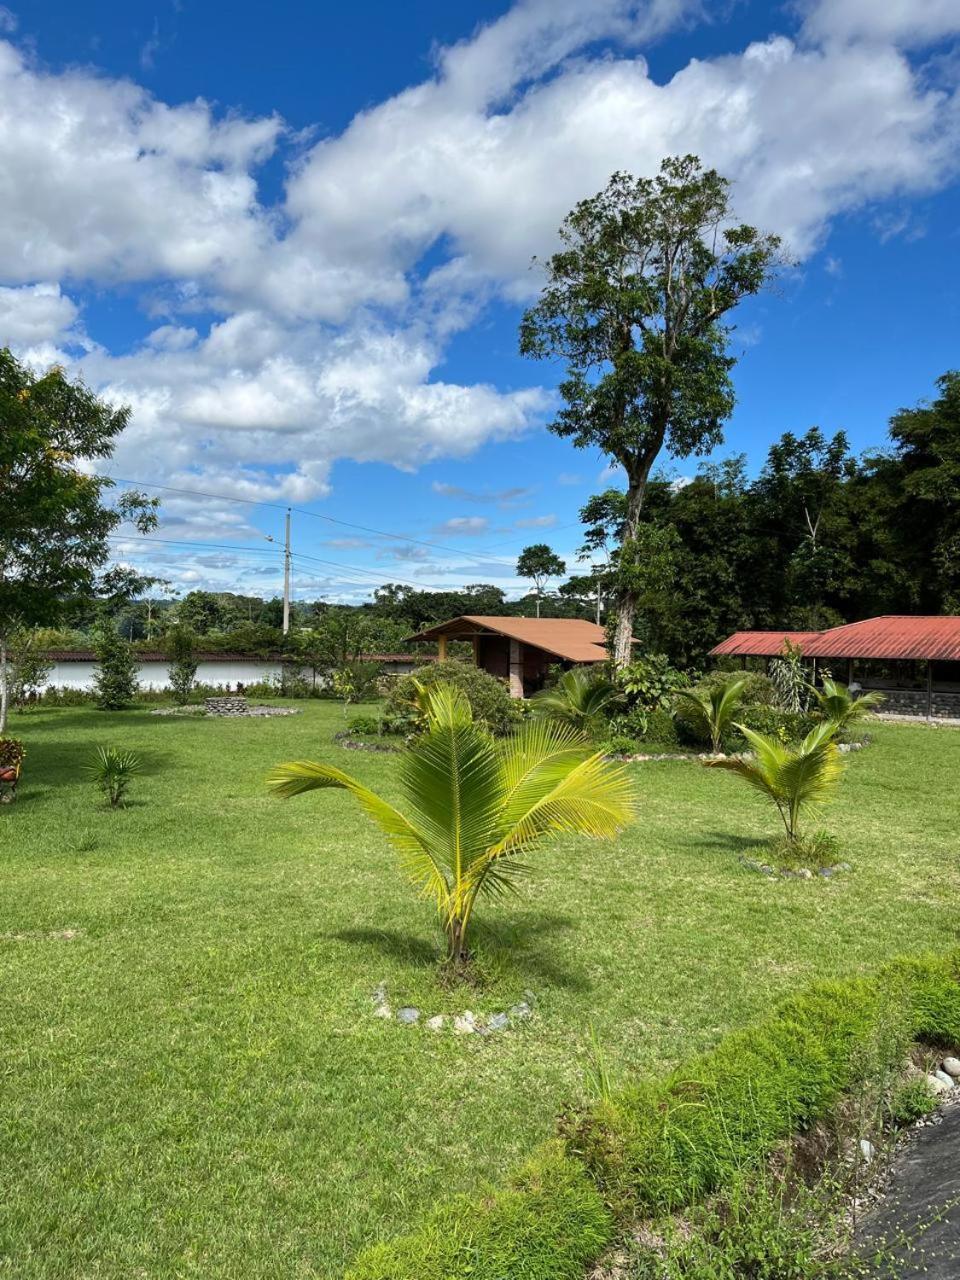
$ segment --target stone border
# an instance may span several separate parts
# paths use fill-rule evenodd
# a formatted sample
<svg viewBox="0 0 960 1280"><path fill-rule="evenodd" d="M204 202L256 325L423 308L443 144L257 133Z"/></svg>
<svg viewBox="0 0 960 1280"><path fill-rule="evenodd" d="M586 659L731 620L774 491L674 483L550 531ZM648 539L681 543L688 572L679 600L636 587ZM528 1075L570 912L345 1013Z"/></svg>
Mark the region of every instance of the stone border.
<svg viewBox="0 0 960 1280"><path fill-rule="evenodd" d="M622 762L646 762L669 761L698 762L733 759L753 759L754 752L732 753L689 752L691 753L627 754L611 754L605 758ZM838 743L840 753L848 753L864 749L868 745L869 739L862 742Z"/></svg>
<svg viewBox="0 0 960 1280"><path fill-rule="evenodd" d="M436 1014L423 1019L422 1025L430 1031L441 1032L449 1023L454 1035L478 1034L484 1036L507 1030L518 1022L527 1020L533 1015L536 998L533 992L525 990L523 994L524 998L507 1009L484 1015L476 1015L469 1009L453 1014ZM388 1001L386 982L381 982L371 996L374 1017L387 1021L394 1020L400 1025L413 1026L421 1024L422 1012L418 1007L410 1005L399 1007L395 1014Z"/></svg>
<svg viewBox="0 0 960 1280"><path fill-rule="evenodd" d="M851 863L841 862L832 866L820 868L815 871L804 867L794 869L780 868L740 855L737 861L747 869L758 873L768 878L795 879L811 880L818 877L827 878L853 869Z"/></svg>
<svg viewBox="0 0 960 1280"><path fill-rule="evenodd" d="M156 707L148 713L152 715L186 718L208 718L212 720L231 720L243 718L266 718L301 714L301 708L273 706L268 704L252 704L242 711L233 711L228 714L211 713L206 707L200 704L187 704L173 707Z"/></svg>

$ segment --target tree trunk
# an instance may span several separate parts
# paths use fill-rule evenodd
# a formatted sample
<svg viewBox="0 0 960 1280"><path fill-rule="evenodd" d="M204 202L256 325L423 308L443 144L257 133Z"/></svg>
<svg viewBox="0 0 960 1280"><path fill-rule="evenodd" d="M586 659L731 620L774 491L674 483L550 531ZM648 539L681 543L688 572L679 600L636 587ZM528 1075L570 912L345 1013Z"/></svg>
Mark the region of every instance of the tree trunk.
<svg viewBox="0 0 960 1280"><path fill-rule="evenodd" d="M466 926L466 921L460 918L454 918L447 927L448 947L448 960L454 968L460 969L470 957L465 944Z"/></svg>
<svg viewBox="0 0 960 1280"><path fill-rule="evenodd" d="M9 691L8 684L8 662L6 638L0 636L0 735L5 732L7 724Z"/></svg>
<svg viewBox="0 0 960 1280"><path fill-rule="evenodd" d="M540 616L540 595L539 590L536 594L536 616L539 620Z"/></svg>
<svg viewBox="0 0 960 1280"><path fill-rule="evenodd" d="M630 664L632 657L632 647L633 631L638 602L638 592L628 582L620 586L617 597L617 620L614 638L613 660L615 669L621 670ZM629 481L627 496L627 512L624 528L623 547L636 538L649 471L653 457L645 461Z"/></svg>

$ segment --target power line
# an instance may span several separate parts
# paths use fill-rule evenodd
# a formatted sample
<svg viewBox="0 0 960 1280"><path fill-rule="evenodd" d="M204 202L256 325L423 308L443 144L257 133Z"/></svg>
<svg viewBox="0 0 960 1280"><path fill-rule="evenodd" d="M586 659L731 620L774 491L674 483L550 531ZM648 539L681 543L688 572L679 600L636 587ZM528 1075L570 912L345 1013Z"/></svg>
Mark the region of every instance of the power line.
<svg viewBox="0 0 960 1280"><path fill-rule="evenodd" d="M294 506L263 500L255 500L229 495L178 487L114 476L100 476L96 478L137 486L180 494L268 508L285 511L289 510L301 515L381 537L443 551L464 558L464 551L440 544L382 530L333 517ZM468 561L477 565L483 563L474 557L467 556ZM481 548L480 554L489 554ZM504 556L492 558L504 560ZM497 546L507 545L502 543Z"/></svg>

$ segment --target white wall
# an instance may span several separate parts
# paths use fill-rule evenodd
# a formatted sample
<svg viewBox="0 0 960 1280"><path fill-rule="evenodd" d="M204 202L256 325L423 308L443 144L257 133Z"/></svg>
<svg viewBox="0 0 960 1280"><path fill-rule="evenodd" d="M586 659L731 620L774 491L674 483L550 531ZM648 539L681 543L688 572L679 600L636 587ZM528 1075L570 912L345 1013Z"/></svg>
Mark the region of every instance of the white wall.
<svg viewBox="0 0 960 1280"><path fill-rule="evenodd" d="M245 685L272 678L280 673L280 663L250 659L246 660L214 662L199 662L196 679L200 684L236 686L239 681ZM55 663L46 683L52 686L91 690L96 664L92 661L64 661ZM169 688L169 663L161 660L141 661L138 666L138 682L143 689Z"/></svg>

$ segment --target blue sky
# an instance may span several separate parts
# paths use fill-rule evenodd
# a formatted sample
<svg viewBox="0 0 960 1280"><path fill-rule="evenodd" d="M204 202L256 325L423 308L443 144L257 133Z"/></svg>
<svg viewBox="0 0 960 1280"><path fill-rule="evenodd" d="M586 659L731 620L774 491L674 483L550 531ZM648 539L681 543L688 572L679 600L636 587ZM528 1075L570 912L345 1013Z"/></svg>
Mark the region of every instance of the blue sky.
<svg viewBox="0 0 960 1280"><path fill-rule="evenodd" d="M555 229L574 200L598 190L615 168L651 173L663 155L692 150L733 178L739 213L786 237L797 267L737 317L737 406L720 453L746 452L754 469L783 430L846 430L856 451L883 444L889 413L930 394L937 375L959 364L960 5L954 0L805 0L787 5L686 0L520 0L519 4L359 1L352 6L220 3L32 0L0 10L0 336L40 368L58 359L112 398L133 405L133 421L112 465L115 476L164 487L163 543L118 542L117 556L163 575L179 592L198 585L273 594L278 580L277 537L286 503L293 503L297 595L359 600L381 579L449 587L482 580L520 591L511 563L526 543L546 539L573 563L579 505L601 485L606 462L546 433L558 370L519 358L516 321L537 287L529 258L551 251ZM692 474L696 461L663 459L675 475Z"/></svg>

